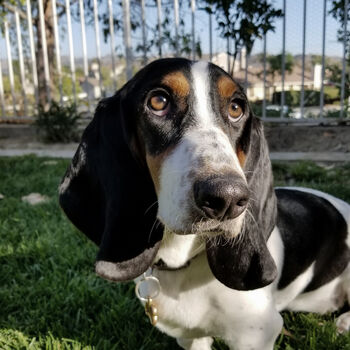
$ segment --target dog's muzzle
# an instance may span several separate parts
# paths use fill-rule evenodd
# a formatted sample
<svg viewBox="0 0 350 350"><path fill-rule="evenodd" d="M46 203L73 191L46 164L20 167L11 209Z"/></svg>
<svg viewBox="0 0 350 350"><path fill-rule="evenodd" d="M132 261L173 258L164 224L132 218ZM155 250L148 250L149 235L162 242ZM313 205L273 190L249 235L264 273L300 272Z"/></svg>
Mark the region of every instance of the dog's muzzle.
<svg viewBox="0 0 350 350"><path fill-rule="evenodd" d="M194 184L193 188L195 204L199 212L203 217L220 221L234 219L243 213L247 206L249 198L249 191L246 184L241 177L235 174L228 174L224 175L219 175L202 180L197 180Z"/></svg>

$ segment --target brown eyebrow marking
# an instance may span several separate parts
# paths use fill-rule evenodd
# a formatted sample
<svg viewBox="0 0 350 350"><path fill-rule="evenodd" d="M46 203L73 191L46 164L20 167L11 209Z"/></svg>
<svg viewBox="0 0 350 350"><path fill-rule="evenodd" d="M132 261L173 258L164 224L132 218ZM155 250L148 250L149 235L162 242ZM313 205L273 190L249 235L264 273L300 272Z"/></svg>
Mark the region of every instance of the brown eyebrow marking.
<svg viewBox="0 0 350 350"><path fill-rule="evenodd" d="M185 97L189 94L190 90L190 86L188 81L182 72L178 71L177 72L173 72L168 74L162 79L162 83L167 86L174 91L175 94L181 97Z"/></svg>
<svg viewBox="0 0 350 350"><path fill-rule="evenodd" d="M228 77L227 76L223 76L221 77L220 77L217 83L219 93L223 98L227 98L232 96L237 89L237 85Z"/></svg>

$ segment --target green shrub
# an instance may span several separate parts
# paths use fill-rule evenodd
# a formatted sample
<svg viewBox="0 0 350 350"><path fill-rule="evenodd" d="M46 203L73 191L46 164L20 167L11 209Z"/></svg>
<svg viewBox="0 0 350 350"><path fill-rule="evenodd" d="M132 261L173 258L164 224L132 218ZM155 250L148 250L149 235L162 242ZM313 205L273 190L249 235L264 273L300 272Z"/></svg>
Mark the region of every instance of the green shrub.
<svg viewBox="0 0 350 350"><path fill-rule="evenodd" d="M263 108L262 104L258 103L251 103L250 105L254 115L260 117L262 117L263 113ZM281 116L281 112L279 109L279 105L277 105L276 109L273 109L269 108L269 105L267 105L266 113L266 117L274 117L278 118ZM292 111L289 107L287 112L286 110L284 116L285 117L291 117L291 113Z"/></svg>
<svg viewBox="0 0 350 350"><path fill-rule="evenodd" d="M39 107L38 113L35 117L35 125L40 136L45 142L64 142L79 141L78 125L78 121L81 115L77 112L75 104L73 104L66 106L62 106L53 101L49 109L46 112L43 107Z"/></svg>
<svg viewBox="0 0 350 350"><path fill-rule="evenodd" d="M320 102L320 91L312 90L305 90L304 95L304 107L311 106L318 106ZM291 107L299 107L301 98L301 91L290 90L285 92L285 104ZM324 102L327 104L331 104L338 100L339 100L339 93L337 89L333 87L329 86L325 86L324 91ZM273 93L272 100L274 104L281 104L281 92L279 91Z"/></svg>

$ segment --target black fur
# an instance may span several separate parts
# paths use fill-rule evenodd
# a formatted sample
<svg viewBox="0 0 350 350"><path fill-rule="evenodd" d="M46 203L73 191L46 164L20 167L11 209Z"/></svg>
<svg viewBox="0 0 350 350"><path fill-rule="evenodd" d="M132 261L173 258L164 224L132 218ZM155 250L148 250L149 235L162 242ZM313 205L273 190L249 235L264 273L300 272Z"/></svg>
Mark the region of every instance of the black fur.
<svg viewBox="0 0 350 350"><path fill-rule="evenodd" d="M113 263L113 280L125 280L132 279L141 274L152 264L162 237L162 227L156 218L157 208L155 190L145 160L145 151L152 155L156 155L177 144L185 130L195 123L194 116L192 112L193 94L185 97L186 101L176 101L177 96L168 95L174 99L170 113L164 118L153 118L145 107L145 100L152 89L168 89L161 84L161 78L168 72L181 70L190 81L190 61L183 59L164 59L153 62L143 69L119 91L112 97L104 100L99 104L93 120L84 133L79 148L63 181L69 183L67 188L62 187L60 203L67 215L74 224L100 247L97 260ZM215 108L218 124L229 136L233 146L239 145L246 155L244 168L251 197L244 227L240 240L215 245L207 244L207 253L209 264L215 277L230 288L245 290L259 288L271 283L277 275L276 267L266 245L267 240L275 224L276 210L275 196L272 187L272 175L267 146L260 121L250 113L247 100L240 88L238 92L246 115L238 122L233 124L228 123L227 116L222 114L220 104L229 102L221 101ZM211 84L214 86L221 75L226 73L216 66L210 65ZM212 102L219 100L211 89ZM109 274L99 271L104 277L111 278ZM179 111L179 105L186 105L185 109Z"/></svg>
<svg viewBox="0 0 350 350"><path fill-rule="evenodd" d="M155 222L157 207L153 183L146 168L136 160L136 156L131 150L131 141L127 142L126 138L132 138L133 130L127 130L124 124L125 115L121 109L121 101L122 97L119 93L112 97L101 101L97 109L93 120L83 134L81 143L66 174L71 180L67 189L60 194L60 203L68 217L79 229L101 247L96 260L122 263L115 275L115 280L130 280L143 273L152 263L162 236L162 226ZM144 255L144 259L134 259Z"/></svg>
<svg viewBox="0 0 350 350"><path fill-rule="evenodd" d="M248 152L246 162L244 168L251 197L248 208L250 215L246 213L244 229L238 238L232 242L228 242L222 238L220 244L213 245L207 244L207 252L209 264L213 273L217 279L230 288L241 290L248 290L260 288L269 284L277 277L277 269L271 255L267 248L266 243L275 225L276 215L276 201L273 189L273 179L266 141L264 137L261 122L252 115L246 124L244 134L247 139L245 141Z"/></svg>
<svg viewBox="0 0 350 350"><path fill-rule="evenodd" d="M314 277L303 292L312 291L329 282L341 273L347 266L350 260L350 251L346 243L347 233L347 225L343 217L333 205L326 200L313 194L291 189L277 189L276 193L278 200L278 214L277 225L280 231L284 246L284 260L282 274L278 284L278 288L282 289L286 287L292 282L315 261Z"/></svg>

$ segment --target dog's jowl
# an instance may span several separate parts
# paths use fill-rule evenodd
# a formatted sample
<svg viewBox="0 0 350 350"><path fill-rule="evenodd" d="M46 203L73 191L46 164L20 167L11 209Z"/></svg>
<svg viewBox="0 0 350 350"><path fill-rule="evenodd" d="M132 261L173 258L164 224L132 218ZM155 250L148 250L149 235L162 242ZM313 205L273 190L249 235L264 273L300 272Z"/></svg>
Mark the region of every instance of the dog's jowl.
<svg viewBox="0 0 350 350"><path fill-rule="evenodd" d="M113 281L135 280L137 296L145 306L152 323L162 331L175 338L183 349L210 350L213 337L220 337L234 350L272 350L275 341L282 328L282 319L279 312L285 309L323 313L341 308L350 294L349 243L350 205L320 191L302 188L274 188L268 149L260 120L253 115L243 90L228 74L213 64L182 59L165 59L151 62L113 96L100 102L60 186L60 204L70 220L99 247L95 270L100 276ZM350 313L344 313L336 320L339 331L347 331L350 326Z"/></svg>

